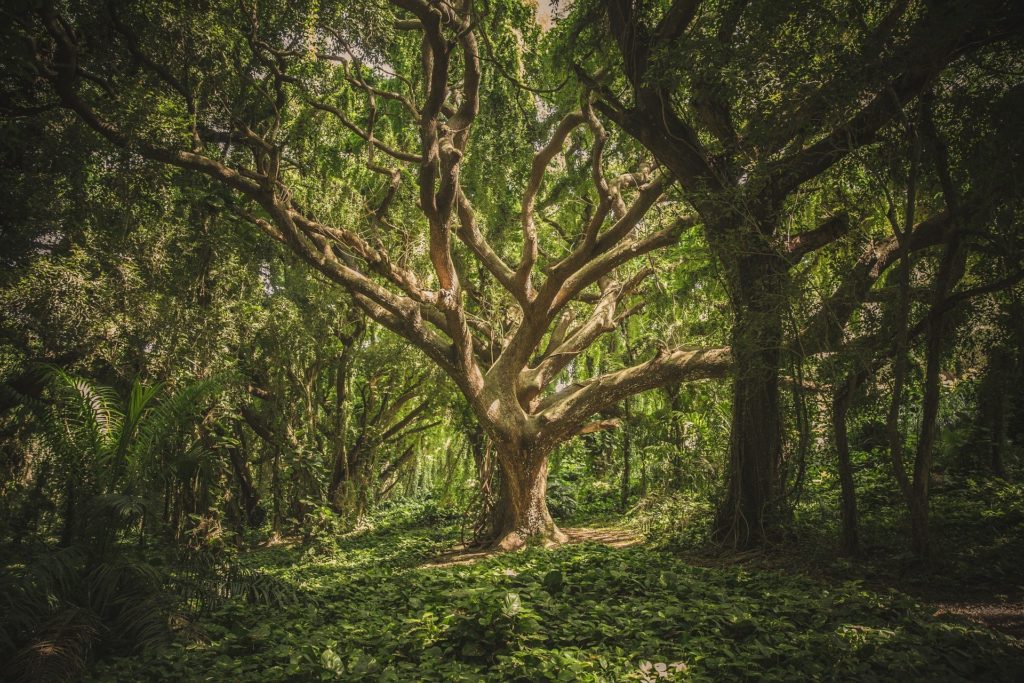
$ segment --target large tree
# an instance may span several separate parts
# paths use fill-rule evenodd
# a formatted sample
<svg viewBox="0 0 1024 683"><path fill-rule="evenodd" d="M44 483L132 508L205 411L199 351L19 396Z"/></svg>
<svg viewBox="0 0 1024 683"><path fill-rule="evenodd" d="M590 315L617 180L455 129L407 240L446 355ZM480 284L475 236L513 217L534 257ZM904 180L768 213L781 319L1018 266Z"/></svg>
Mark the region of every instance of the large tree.
<svg viewBox="0 0 1024 683"><path fill-rule="evenodd" d="M577 3L572 31L576 72L599 95L594 106L640 142L679 182L683 196L700 218L707 240L722 265L732 309L733 404L728 490L717 520L718 536L741 547L761 541L779 500L783 429L779 384L786 341L783 322L793 300L791 274L811 253L842 238L852 226L844 214L858 211L834 199L838 168L893 125L902 126L950 69L966 56L1003 51L1002 64L1018 43L1024 21L1020 4L1003 0L976 2L798 2L603 0ZM802 355L836 344L849 318L885 268L898 257L895 238L882 245L872 242L798 346ZM945 202L916 227L906 226L906 251L950 241L969 223L982 224L989 197L957 202L957 188L944 188ZM789 226L809 223L807 213L816 214L821 226L791 237Z"/></svg>
<svg viewBox="0 0 1024 683"><path fill-rule="evenodd" d="M512 548L533 535L561 539L545 503L547 459L554 446L579 433L596 415L631 395L671 381L723 376L729 366L729 349L667 348L641 363L571 383L563 372L594 342L640 308L629 300L654 269L634 262L673 243L696 222L665 199L674 177L638 153L617 152L585 93L577 108L538 126L537 103L487 70L481 56L481 21L471 4L397 0L392 5L351 10L325 2L283 9L276 3L209 3L205 9L183 10L169 3L136 8L44 5L20 24L36 74L26 90L38 93L41 79L60 102L108 142L148 160L191 171L212 180L211 204L225 206L287 247L348 292L365 314L407 340L443 369L465 397L496 450L501 467L501 493L494 533L497 544ZM543 189L553 175L568 177L582 154L587 160L590 207L559 212L561 240L553 241L538 231ZM493 157L493 149L474 150L473 139L515 123L517 105L533 130L548 130L546 142L534 134L525 174L514 173L522 146L507 159ZM492 25L500 18L511 26L501 39L520 43L508 52L514 61L537 32L530 9L512 1L492 5ZM491 195L509 177L518 196L511 204L518 229L511 238L503 224L509 215ZM463 169L474 163L488 171L484 182L463 182ZM520 102L504 102L500 83L509 94ZM502 50L496 35L491 55Z"/></svg>

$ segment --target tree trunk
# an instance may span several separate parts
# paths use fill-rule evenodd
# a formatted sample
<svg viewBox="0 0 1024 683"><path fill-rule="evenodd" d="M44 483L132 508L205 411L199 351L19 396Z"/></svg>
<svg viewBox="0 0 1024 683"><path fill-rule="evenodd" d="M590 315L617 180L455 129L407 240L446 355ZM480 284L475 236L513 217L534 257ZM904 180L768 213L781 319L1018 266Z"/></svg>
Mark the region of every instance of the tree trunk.
<svg viewBox="0 0 1024 683"><path fill-rule="evenodd" d="M631 487L631 474L632 444L631 431L629 419L629 402L627 399L626 420L624 425L623 438L623 466L621 476L620 499L620 511L624 512L628 509Z"/></svg>
<svg viewBox="0 0 1024 683"><path fill-rule="evenodd" d="M1008 438L1008 423L1015 371L1015 363L1011 352L1002 347L997 347L989 353L989 358L985 373L978 387L977 415L973 432L972 445L981 445L987 453L987 464L991 469L991 473L997 477L1006 478L1006 471L1003 456L1004 447ZM982 464L965 457L965 466L975 468Z"/></svg>
<svg viewBox="0 0 1024 683"><path fill-rule="evenodd" d="M333 443L334 459L331 477L327 493L327 502L335 512L343 512L339 494L342 485L348 478L348 449L346 440L348 423L348 380L354 335L351 337L341 337L344 347L337 360L335 376L335 418L333 430ZM357 333L361 333L361 328L357 328Z"/></svg>
<svg viewBox="0 0 1024 683"><path fill-rule="evenodd" d="M841 386L837 387L832 404L833 427L839 467L840 491L840 509L841 527L840 548L843 555L854 556L859 554L858 516L855 485L851 463L846 418L856 384L852 373Z"/></svg>
<svg viewBox="0 0 1024 683"><path fill-rule="evenodd" d="M946 298L963 276L965 266L966 250L961 248L958 239L954 238L947 247L936 278L933 310L928 321L926 341L926 365L922 406L921 427L914 467L910 505L911 529L911 544L913 552L921 558L929 553L928 519L929 515L929 485L932 467L934 446L937 434L937 419L940 402L940 374L945 338L948 333L945 316L939 312Z"/></svg>
<svg viewBox="0 0 1024 683"><path fill-rule="evenodd" d="M281 460L281 448L275 444L272 462L271 481L271 485L273 501L272 510L272 533L275 538L280 538L282 527L282 511L281 507L283 492L280 478Z"/></svg>
<svg viewBox="0 0 1024 683"><path fill-rule="evenodd" d="M909 366L908 341L908 333L910 306L910 272L913 266L906 249L905 243L910 238L898 235L901 240L902 259L899 286L899 294L895 319L896 335L896 343L893 362L893 390L886 421L886 433L893 473L902 494L909 505L913 495L904 460L904 436L900 426L900 414L904 396L904 388Z"/></svg>
<svg viewBox="0 0 1024 683"><path fill-rule="evenodd" d="M631 396L623 401L624 414L623 427L623 464L621 476L620 497L620 511L625 512L628 507L631 485L632 435L632 406L633 400ZM628 365L634 365L634 356L628 333L628 326L623 322L621 329L624 351L624 357Z"/></svg>
<svg viewBox="0 0 1024 683"><path fill-rule="evenodd" d="M920 435L916 454L911 496L909 503L911 527L911 546L914 553L921 558L929 553L929 488L932 466L934 445L937 434L937 418L940 400L940 373L942 342L942 327L940 321L931 326L926 343L926 366Z"/></svg>
<svg viewBox="0 0 1024 683"><path fill-rule="evenodd" d="M763 543L773 522L778 490L778 472L782 449L782 422L779 391L779 375L782 328L782 285L784 276L780 265L770 258L745 258L735 275L732 298L735 311L732 339L733 371L733 397L727 493L716 519L715 538L736 548L748 548Z"/></svg>
<svg viewBox="0 0 1024 683"><path fill-rule="evenodd" d="M1007 473L1003 457L1004 447L1007 441L1009 403L1010 393L1008 388L997 397L993 418L992 439L990 446L990 462L992 474L997 477L1007 479Z"/></svg>
<svg viewBox="0 0 1024 683"><path fill-rule="evenodd" d="M516 450L503 450L499 447L500 479L499 495L494 515L493 546L505 550L520 548L535 537L545 545L553 545L567 541L567 537L555 524L550 515L546 501L548 462L548 454L535 452L526 449Z"/></svg>
<svg viewBox="0 0 1024 683"><path fill-rule="evenodd" d="M899 290L895 314L896 342L893 364L893 390L886 424L887 438L894 475L903 496L909 502L912 497L911 485L904 462L904 437L900 425L900 413L903 402L903 391L909 367L909 319L911 307L911 278L914 262L910 248L910 236L915 221L918 171L921 151L920 140L913 126L908 126L910 166L907 181L907 190L902 229L895 215L895 205L891 208L890 219L898 243L900 267L898 284Z"/></svg>
<svg viewBox="0 0 1024 683"><path fill-rule="evenodd" d="M245 457L246 443L243 430L239 426L235 426L239 440L239 446L227 448L233 472L238 484L246 525L251 528L259 527L262 523L265 515L260 505L259 493L254 487L248 463Z"/></svg>
<svg viewBox="0 0 1024 683"><path fill-rule="evenodd" d="M681 392L678 385L671 385L664 388L669 404L670 438L675 447L670 455L671 479L669 483L669 490L674 492L682 490L684 478L683 445L684 433L680 423L679 414L682 410Z"/></svg>
<svg viewBox="0 0 1024 683"><path fill-rule="evenodd" d="M932 310L926 326L926 363L920 433L914 467L910 505L911 529L911 544L913 552L921 558L929 553L929 487L937 429L937 419L940 401L940 374L945 338L948 333L943 307L949 295L962 278L966 267L967 250L962 246L960 235L954 231L960 227L959 199L950 172L947 148L934 126L930 110L926 105L922 117L923 131L933 145L937 171L947 207L952 218L948 241L934 282Z"/></svg>

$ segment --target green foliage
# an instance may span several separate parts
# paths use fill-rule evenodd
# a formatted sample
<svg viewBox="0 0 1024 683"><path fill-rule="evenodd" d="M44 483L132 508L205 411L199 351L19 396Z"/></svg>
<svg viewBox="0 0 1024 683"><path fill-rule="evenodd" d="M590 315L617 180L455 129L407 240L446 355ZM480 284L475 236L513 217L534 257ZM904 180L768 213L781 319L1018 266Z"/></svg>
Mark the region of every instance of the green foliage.
<svg viewBox="0 0 1024 683"><path fill-rule="evenodd" d="M435 362L450 355L429 250L423 193L416 190L424 59L419 33L394 26L408 14L387 2L151 1L133 4L56 2L59 21L15 8L1 29L0 232L0 543L3 549L0 657L15 680L75 679L84 672L98 680L577 680L1012 679L1020 645L953 621L935 620L904 596L819 578L821 574L948 594L970 585L1006 600L1018 598L1024 490L983 475L1018 475L1024 438L1023 335L1019 280L948 312L931 504L935 551L927 570L905 551L906 504L893 481L884 437L896 276L902 267L914 287L910 319L927 322L941 249L922 250L876 282L850 280L885 259L908 190L919 221L952 211L966 252L957 292L996 285L1020 266L1020 37L985 35L946 52L960 57L923 80L900 50L909 35L952 46L916 20L944 13L972 20L973 3L897 3L892 25L881 31L894 4L877 2L704 2L686 30L651 55L645 84L632 83L607 7L628 5L648 27L688 3L576 0L547 33L535 23L533 3L511 0L475 2L470 22L483 69L480 105L457 178L497 259L521 263L520 212L532 158L567 112L592 99L607 140L585 123L572 132L537 189L538 285L611 197L593 189L594 161L619 194L592 236L603 241L646 177L673 168L641 139L672 119L721 196L678 177L631 234L642 239L684 213L697 217L676 242L622 265L565 306L580 331L596 300L643 267L652 273L538 398L661 355L667 348L728 346L745 313L729 284L737 256L788 261L790 238L847 213L851 231L827 247L787 264L770 352L782 351L766 385L783 387L783 410L766 417L787 436L777 484L792 509L773 549L820 579L733 567L696 567L673 553L705 549L716 500L738 469L729 454L733 406L728 382L671 384L603 409L619 426L563 443L552 457L547 506L561 524L631 512L629 522L651 543L625 552L587 545L487 559L470 566L419 568L469 525L486 497L486 434ZM838 487L828 403L846 372L874 358L884 361L857 390L849 420L865 557L861 563L834 560ZM533 311L501 288L457 229L448 238L481 358ZM427 359L378 324L326 279L313 262L366 273L360 294L415 288L413 298L376 316L394 330L408 323L441 341ZM298 214L348 232L307 231L317 248L303 259L250 224L267 217L266 189ZM98 114L91 129L68 107L54 107L47 71L64 69L54 36L65 31L78 46L74 89ZM263 178L248 199L216 182L146 161L147 145L224 164L219 177ZM918 444L924 357L912 339L899 438L910 455ZM791 164L815 146L838 155L794 190L775 195ZM820 314L839 326L825 352L795 349ZM466 62L451 31L449 104L461 104ZM919 178L911 183L910 141L928 114L938 138L925 141ZM749 212L759 235L750 245L712 237L740 227ZM129 140L115 148L94 129L107 120ZM631 131L627 121L645 98L659 107ZM382 274L394 265L415 276L397 286ZM846 133L846 123L879 118L879 127ZM414 151L407 165L372 146ZM848 313L834 296L859 291ZM313 98L338 109L339 118L310 105ZM377 209L394 186L390 214Z"/></svg>
<svg viewBox="0 0 1024 683"><path fill-rule="evenodd" d="M550 513L557 520L569 520L575 516L579 507L574 488L560 479L548 479L547 502Z"/></svg>
<svg viewBox="0 0 1024 683"><path fill-rule="evenodd" d="M713 506L709 500L691 492L676 492L674 493L656 494L645 498L634 508L631 520L632 525L649 540L661 545L684 547L697 545L708 538L713 517Z"/></svg>
<svg viewBox="0 0 1024 683"><path fill-rule="evenodd" d="M645 547L617 550L590 544L567 546L553 551L533 549L448 567L416 566L450 541L433 531L372 531L341 541L335 557L301 561L292 550L274 549L242 557L294 588L300 602L271 608L229 602L198 622L199 640L182 639L156 656L115 660L94 670L88 680L201 680L214 675L241 681L286 680L446 681L451 680L589 681L648 680L664 669L678 680L881 680L902 679L1011 681L1021 673L1019 643L949 618L937 619L904 595L871 591L858 582L829 585L797 574L695 566L668 551Z"/></svg>
<svg viewBox="0 0 1024 683"><path fill-rule="evenodd" d="M22 565L0 567L0 592L3 596L3 608L0 620L0 660L7 662L2 674L16 681L55 680L77 680L85 669L90 653L97 650L103 655L150 651L170 639L167 621L168 604L161 590L164 577L158 568L144 561L119 554L99 563L79 549L70 548L56 551L44 550Z"/></svg>

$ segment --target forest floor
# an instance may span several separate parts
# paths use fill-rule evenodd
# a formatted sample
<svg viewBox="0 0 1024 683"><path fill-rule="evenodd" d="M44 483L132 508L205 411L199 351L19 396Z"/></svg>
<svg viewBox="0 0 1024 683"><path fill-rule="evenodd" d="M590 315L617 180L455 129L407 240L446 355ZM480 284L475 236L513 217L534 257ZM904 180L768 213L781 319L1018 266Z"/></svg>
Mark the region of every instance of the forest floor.
<svg viewBox="0 0 1024 683"><path fill-rule="evenodd" d="M642 538L635 532L623 526L602 526L600 527L561 527L561 531L568 536L567 544L584 543L596 543L614 548L624 548L642 543ZM502 551L497 549L465 544L459 544L437 557L430 559L421 566L428 567L443 567L469 563L501 553Z"/></svg>
<svg viewBox="0 0 1024 683"><path fill-rule="evenodd" d="M943 592L936 594L918 590L912 584L907 587L909 594L922 600L925 607L933 611L933 616L956 615L1018 639L1024 639L1024 600L1013 600L989 586L982 586L980 591L974 590L975 595L965 595L962 590L953 595ZM643 538L634 531L624 525L612 526L582 527L560 527L569 538L568 543L597 543L613 548L625 548L643 543ZM424 563L422 567L445 567L470 563L499 554L500 550L462 544L458 544L441 555ZM697 560L698 565L707 561ZM1008 586L1009 591L1018 587ZM994 597L1003 598L995 602Z"/></svg>
<svg viewBox="0 0 1024 683"><path fill-rule="evenodd" d="M712 567L739 564L754 570L796 572L827 582L859 581L875 591L896 590L913 598L936 617L954 615L1024 641L1024 533L1024 487L1009 482L949 479L932 492L931 552L927 561L917 558L906 550L908 534L902 504L888 487L869 484L862 489L861 552L855 559L836 556L836 521L833 511L820 507L821 492L796 522L793 534L767 551L744 554L722 553L720 549L684 541L680 549L694 563Z"/></svg>
<svg viewBox="0 0 1024 683"><path fill-rule="evenodd" d="M107 659L92 669L87 681L209 681L571 681L876 680L1024 681L1024 642L971 622L965 616L884 586L885 573L872 574L874 563L839 564L827 571L808 571L780 554L738 561L714 560L689 548L644 543L625 527L566 525L574 542L553 549L535 548L446 562L459 536L454 520L420 516L378 525L346 536L313 538L307 546L281 546L242 553L238 558L258 580L248 600L231 600L189 618L170 647L143 655ZM1004 609L1010 602L994 599L989 602Z"/></svg>

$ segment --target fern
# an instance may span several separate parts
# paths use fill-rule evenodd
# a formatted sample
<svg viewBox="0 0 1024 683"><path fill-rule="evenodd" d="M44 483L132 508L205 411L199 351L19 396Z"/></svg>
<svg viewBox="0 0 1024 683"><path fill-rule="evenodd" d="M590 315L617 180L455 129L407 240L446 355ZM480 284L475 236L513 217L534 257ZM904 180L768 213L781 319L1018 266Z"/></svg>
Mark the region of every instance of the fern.
<svg viewBox="0 0 1024 683"><path fill-rule="evenodd" d="M168 641L169 601L165 589L168 577L149 563L121 555L108 562L90 563L86 554L76 548L44 551L19 570L0 575L3 613L0 617L0 661L12 662L3 676L12 680L70 680L76 678L91 651L97 649L124 654L147 650Z"/></svg>
<svg viewBox="0 0 1024 683"><path fill-rule="evenodd" d="M55 614L40 625L30 642L16 653L5 673L11 681L47 681L60 682L77 680L86 667L89 651L102 628L95 614L86 609L68 607Z"/></svg>
<svg viewBox="0 0 1024 683"><path fill-rule="evenodd" d="M281 607L298 603L298 593L285 582L263 571L246 567L237 563L224 561L220 554L207 551L193 551L182 556L178 559L173 589L181 598L183 610L194 618L208 614L230 600L239 599L249 603L273 607Z"/></svg>

